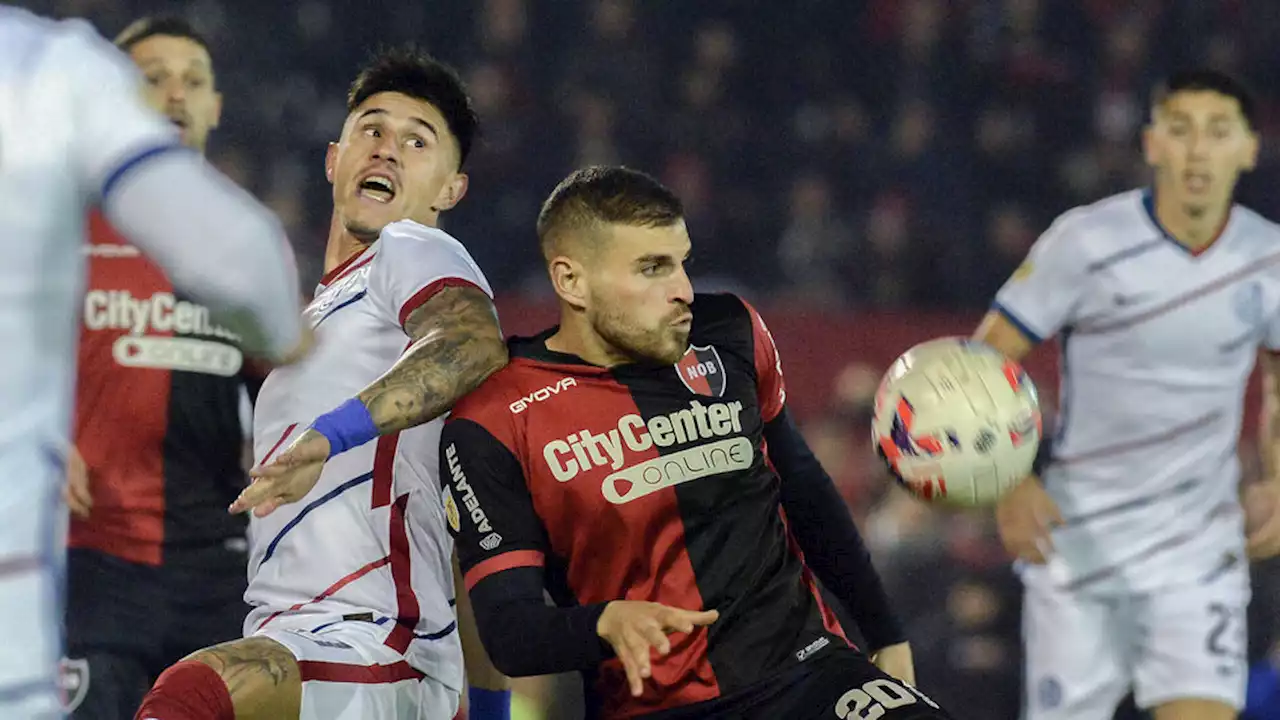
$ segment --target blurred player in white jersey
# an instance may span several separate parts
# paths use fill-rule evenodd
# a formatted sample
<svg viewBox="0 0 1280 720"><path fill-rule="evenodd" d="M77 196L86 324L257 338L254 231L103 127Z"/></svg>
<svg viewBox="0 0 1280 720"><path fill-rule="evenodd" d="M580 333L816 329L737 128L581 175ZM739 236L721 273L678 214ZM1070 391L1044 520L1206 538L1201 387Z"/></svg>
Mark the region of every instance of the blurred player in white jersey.
<svg viewBox="0 0 1280 720"><path fill-rule="evenodd" d="M440 215L462 199L468 183L462 171L478 123L463 84L449 68L419 53L402 49L382 54L360 73L351 89L341 140L330 146L324 170L333 187L334 215L326 256L326 274L304 315L318 337L314 353L303 364L273 371L259 392L254 419L255 461L262 466L284 453L296 459L314 445L322 450L296 495L273 496L265 507L249 500L235 508L258 507L251 525L250 584L245 598L254 606L245 623L245 638L198 652L164 672L144 701L137 717L161 720L235 720L452 718L460 704L464 670L454 586L453 547L438 498L438 416L507 361L488 282L460 242L435 227ZM260 480L250 489L260 494L295 476ZM474 710L471 718L506 717Z"/></svg>
<svg viewBox="0 0 1280 720"><path fill-rule="evenodd" d="M60 653L62 545L59 523L63 454L69 430L79 296L84 274L85 217L95 203L122 233L157 261L181 289L227 314L228 322L249 341L248 349L282 361L297 354L305 336L296 315L297 279L288 245L274 217L181 146L172 125L143 105L138 72L127 58L82 22L52 22L13 7L0 7L0 239L4 244L3 285L4 312L0 314L0 344L7 354L0 378L0 475L7 487L0 505L0 620L5 640L0 646L0 717L10 720L59 716L55 672Z"/></svg>
<svg viewBox="0 0 1280 720"><path fill-rule="evenodd" d="M1211 720L1233 718L1244 702L1246 682L1245 613L1250 597L1248 561L1280 552L1280 520L1274 500L1280 494L1274 472L1246 495L1250 521L1241 510L1237 453L1245 390L1259 351L1280 351L1280 228L1232 200L1238 176L1254 167L1258 151L1251 95L1235 80L1212 71L1193 71L1172 76L1155 94L1143 139L1146 159L1155 172L1152 188L1127 192L1063 214L1036 243L1024 264L1005 285L976 335L1017 360L1046 338L1057 336L1062 347L1060 419L1037 470L1000 503L996 516L1005 546L1016 556L1025 587L1026 719L1108 720L1130 688L1140 708L1153 710L1156 720ZM1269 437L1263 450L1268 462L1277 445ZM1267 353L1266 370L1273 380L1277 366Z"/></svg>

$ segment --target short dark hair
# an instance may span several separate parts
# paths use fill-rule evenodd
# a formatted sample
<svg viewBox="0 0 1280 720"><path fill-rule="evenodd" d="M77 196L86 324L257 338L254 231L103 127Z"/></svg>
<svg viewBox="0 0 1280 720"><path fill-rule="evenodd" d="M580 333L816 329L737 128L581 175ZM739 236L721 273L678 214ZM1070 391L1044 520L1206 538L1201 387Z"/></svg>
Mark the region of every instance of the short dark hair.
<svg viewBox="0 0 1280 720"><path fill-rule="evenodd" d="M684 216L683 204L674 193L655 178L645 173L622 166L593 166L575 171L559 183L544 203L539 214L536 227L542 252L548 260L553 256L556 244L566 231L586 229L594 225L621 224L644 227L667 227L679 222Z"/></svg>
<svg viewBox="0 0 1280 720"><path fill-rule="evenodd" d="M165 15L163 16L145 16L134 21L118 34L113 43L120 49L128 54L136 44L155 36L166 36L184 38L195 42L212 55L207 39L186 19L176 16Z"/></svg>
<svg viewBox="0 0 1280 720"><path fill-rule="evenodd" d="M464 163L470 152L479 127L479 119L465 85L455 69L439 61L415 46L407 45L378 51L361 70L350 87L347 100L348 113L352 111L373 95L384 92L400 93L429 103L439 110L460 147L459 168Z"/></svg>
<svg viewBox="0 0 1280 720"><path fill-rule="evenodd" d="M1152 94L1152 108L1160 106L1172 95L1182 92L1207 91L1216 93L1236 100L1245 119L1250 128L1256 128L1256 101L1254 93L1242 80L1222 72L1209 69L1200 68L1175 72L1155 87Z"/></svg>

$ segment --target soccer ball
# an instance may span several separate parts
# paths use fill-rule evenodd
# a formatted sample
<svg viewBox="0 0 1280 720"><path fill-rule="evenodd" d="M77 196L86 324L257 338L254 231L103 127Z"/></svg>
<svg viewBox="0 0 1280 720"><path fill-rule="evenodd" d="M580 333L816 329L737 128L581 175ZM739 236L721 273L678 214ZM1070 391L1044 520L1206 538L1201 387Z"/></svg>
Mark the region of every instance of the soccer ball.
<svg viewBox="0 0 1280 720"><path fill-rule="evenodd" d="M881 381L876 397L872 433L873 444L898 482L922 500L967 506L989 505L1031 473L1041 437L1041 416L1036 388L1021 366L984 343L961 338L941 338L914 346L893 363Z"/></svg>

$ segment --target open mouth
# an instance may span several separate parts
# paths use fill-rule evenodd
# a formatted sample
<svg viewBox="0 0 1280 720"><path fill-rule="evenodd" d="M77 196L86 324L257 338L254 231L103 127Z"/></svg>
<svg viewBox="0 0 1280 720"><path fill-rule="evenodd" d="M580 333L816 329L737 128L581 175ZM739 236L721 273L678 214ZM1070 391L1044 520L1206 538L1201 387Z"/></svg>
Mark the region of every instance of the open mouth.
<svg viewBox="0 0 1280 720"><path fill-rule="evenodd" d="M395 196L396 192L394 184L391 179L380 175L371 175L360 182L358 186L358 195L382 203L389 203Z"/></svg>
<svg viewBox="0 0 1280 720"><path fill-rule="evenodd" d="M1187 189L1195 194L1206 192L1209 188L1211 179L1208 173L1192 171L1186 171L1184 174L1184 183Z"/></svg>

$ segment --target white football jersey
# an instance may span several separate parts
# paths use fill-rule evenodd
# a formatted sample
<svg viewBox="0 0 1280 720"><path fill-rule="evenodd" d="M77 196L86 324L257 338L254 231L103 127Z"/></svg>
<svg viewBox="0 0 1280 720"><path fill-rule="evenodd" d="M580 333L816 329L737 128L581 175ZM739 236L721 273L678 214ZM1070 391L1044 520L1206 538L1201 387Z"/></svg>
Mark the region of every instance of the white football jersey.
<svg viewBox="0 0 1280 720"><path fill-rule="evenodd" d="M0 315L0 343L6 350L0 392L0 465L10 467L13 462L38 467L47 461L30 457L20 463L15 452L38 453L51 449L59 456L68 431L79 301L84 272L85 212L116 173L143 153L178 143L173 127L141 107L135 66L81 22L52 22L12 7L0 7L0 242L4 243L4 262L0 264L0 293L5 309Z"/></svg>
<svg viewBox="0 0 1280 720"><path fill-rule="evenodd" d="M1243 560L1243 521L1237 498L1240 471L1236 455L1246 388L1259 348L1280 348L1280 227L1237 205L1217 240L1197 254L1178 243L1156 222L1151 192L1138 189L1065 213L1039 238L1026 261L999 292L994 306L1035 341L1058 335L1062 347L1060 405L1051 463L1043 478L1067 523L1052 534L1056 553L1045 570L1060 586L1082 589L1122 586L1139 592L1175 582L1208 578Z"/></svg>
<svg viewBox="0 0 1280 720"><path fill-rule="evenodd" d="M254 606L244 625L246 636L262 629L299 628L308 630L353 614L387 627L387 644L399 649L414 667L455 689L462 689L461 647L456 630L451 544L440 499L437 458L441 419L339 454L328 461L316 486L301 501L283 506L264 519L252 519L247 601ZM492 295L488 282L462 245L443 231L404 220L387 226L375 243L327 275L304 314L317 333L315 352L301 363L272 371L259 391L254 418L254 462L262 464L296 438L317 416L338 406L389 370L410 344L402 323L409 313L446 285L473 285Z"/></svg>

